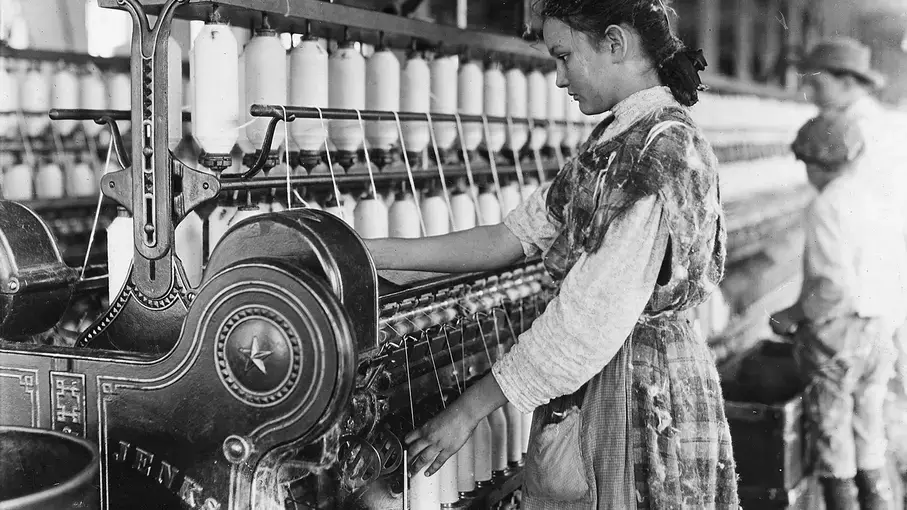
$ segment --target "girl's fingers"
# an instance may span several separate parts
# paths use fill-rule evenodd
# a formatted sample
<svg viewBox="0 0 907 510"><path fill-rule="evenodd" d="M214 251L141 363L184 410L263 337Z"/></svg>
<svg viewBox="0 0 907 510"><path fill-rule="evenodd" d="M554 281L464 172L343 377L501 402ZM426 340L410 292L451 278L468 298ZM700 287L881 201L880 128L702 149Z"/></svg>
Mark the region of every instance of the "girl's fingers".
<svg viewBox="0 0 907 510"><path fill-rule="evenodd" d="M440 470L441 468L451 456L451 454L446 452L446 450L442 450L431 465L426 471L426 476L430 476Z"/></svg>
<svg viewBox="0 0 907 510"><path fill-rule="evenodd" d="M416 474L434 461L440 452L440 448L434 445L432 445L423 450L415 457L413 459L411 467L411 473Z"/></svg>
<svg viewBox="0 0 907 510"><path fill-rule="evenodd" d="M404 443L408 445L413 442L422 437L422 427L414 430L407 434L404 438Z"/></svg>

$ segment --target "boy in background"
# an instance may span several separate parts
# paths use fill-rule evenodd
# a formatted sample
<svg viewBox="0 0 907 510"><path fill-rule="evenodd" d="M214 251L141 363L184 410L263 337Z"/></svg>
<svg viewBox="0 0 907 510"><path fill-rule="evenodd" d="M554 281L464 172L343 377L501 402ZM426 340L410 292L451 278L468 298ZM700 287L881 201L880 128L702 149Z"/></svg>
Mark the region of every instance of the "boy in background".
<svg viewBox="0 0 907 510"><path fill-rule="evenodd" d="M893 333L904 322L907 282L901 272L907 261L907 245L903 242L904 222L899 202L885 199L875 179L867 179L865 166L873 160L866 157L866 136L853 116L831 113L814 118L801 128L792 147L795 155L806 164L808 179L819 193L807 210L805 222L804 283L796 304L771 316L771 327L777 334L794 334L799 364L810 382L804 394L807 422L814 440L812 456L815 472L820 478L827 510L887 510L891 496L885 470L887 441L883 408L895 360Z"/></svg>

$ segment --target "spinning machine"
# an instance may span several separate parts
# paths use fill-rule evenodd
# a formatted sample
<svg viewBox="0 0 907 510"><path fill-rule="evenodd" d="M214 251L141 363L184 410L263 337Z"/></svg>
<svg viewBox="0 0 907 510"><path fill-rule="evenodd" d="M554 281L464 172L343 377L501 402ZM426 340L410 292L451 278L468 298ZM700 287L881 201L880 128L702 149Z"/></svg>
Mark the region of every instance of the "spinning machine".
<svg viewBox="0 0 907 510"><path fill-rule="evenodd" d="M133 18L130 101L83 101L84 109L53 109L50 115L63 132L79 121L108 125L112 170L98 177L100 192L119 209L107 232L109 305L70 346L34 340L57 323L74 294L85 288L85 271L65 263L45 222L24 204L0 201L0 424L51 429L87 439L100 448L99 497L100 508L404 508L422 509L514 507L519 501L520 470L529 440L529 418L508 404L479 424L464 448L431 478L407 472L401 438L450 404L527 330L557 291L538 259L486 274L447 275L376 271L363 238L435 235L498 222L558 170L600 119L585 117L557 86L550 60L520 39L469 32L323 2L305 1L226 0L222 2L101 0L102 6L125 9ZM761 150L725 150L723 162L784 154L785 138L808 111L779 101L780 120L768 121ZM191 48L181 48L169 35L173 16L205 21ZM728 98L706 96L717 105L701 119L725 147L745 146L747 139L721 140L729 126L714 123ZM750 216L734 228L758 239L792 226ZM197 161L178 153L184 114L190 116ZM723 329L721 308L701 312L706 334ZM302 35L289 51L280 44L279 32ZM183 92L183 52L190 62L189 87ZM794 182L788 194L800 196L803 188ZM754 198L739 191L739 205Z"/></svg>

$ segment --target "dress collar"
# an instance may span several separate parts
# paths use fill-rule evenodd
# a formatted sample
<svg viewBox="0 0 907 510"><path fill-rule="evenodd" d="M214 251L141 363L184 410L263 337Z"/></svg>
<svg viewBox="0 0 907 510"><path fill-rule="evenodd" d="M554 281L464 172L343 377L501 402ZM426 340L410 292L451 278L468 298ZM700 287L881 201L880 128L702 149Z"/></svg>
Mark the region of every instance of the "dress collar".
<svg viewBox="0 0 907 510"><path fill-rule="evenodd" d="M621 101L613 107L610 113L613 120L605 130L600 140L612 138L624 132L634 124L650 113L669 106L681 107L674 97L668 86L656 86L636 92Z"/></svg>

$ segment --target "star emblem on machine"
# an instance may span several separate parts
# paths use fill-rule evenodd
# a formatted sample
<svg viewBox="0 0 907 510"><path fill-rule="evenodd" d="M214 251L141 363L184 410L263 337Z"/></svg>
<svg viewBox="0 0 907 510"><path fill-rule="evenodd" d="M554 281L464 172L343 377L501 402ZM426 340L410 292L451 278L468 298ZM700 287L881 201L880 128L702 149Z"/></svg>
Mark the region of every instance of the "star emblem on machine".
<svg viewBox="0 0 907 510"><path fill-rule="evenodd" d="M251 370L253 366L255 367L264 374L267 375L267 370L265 362L266 359L273 354L273 351L267 350L258 336L253 336L250 347L244 347L237 349L240 353L248 357L245 367L245 373L247 373Z"/></svg>
<svg viewBox="0 0 907 510"><path fill-rule="evenodd" d="M252 307L236 312L225 324L220 333L215 358L221 379L234 396L250 404L266 406L275 404L283 400L298 379L301 367L301 353L298 339L281 315L264 307Z"/></svg>

